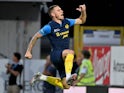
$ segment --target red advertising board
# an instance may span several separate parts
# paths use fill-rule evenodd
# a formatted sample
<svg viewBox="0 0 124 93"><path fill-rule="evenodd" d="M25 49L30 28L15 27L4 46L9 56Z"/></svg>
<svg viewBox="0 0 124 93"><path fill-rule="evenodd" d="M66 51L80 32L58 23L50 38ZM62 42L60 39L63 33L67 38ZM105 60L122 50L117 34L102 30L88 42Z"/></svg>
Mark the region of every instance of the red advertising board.
<svg viewBox="0 0 124 93"><path fill-rule="evenodd" d="M111 50L110 46L85 46L84 49L86 49L90 51L91 55L91 59L93 64L96 81L96 84L99 85L109 85L110 83L110 61L111 57L110 59L111 55L111 51L110 48Z"/></svg>

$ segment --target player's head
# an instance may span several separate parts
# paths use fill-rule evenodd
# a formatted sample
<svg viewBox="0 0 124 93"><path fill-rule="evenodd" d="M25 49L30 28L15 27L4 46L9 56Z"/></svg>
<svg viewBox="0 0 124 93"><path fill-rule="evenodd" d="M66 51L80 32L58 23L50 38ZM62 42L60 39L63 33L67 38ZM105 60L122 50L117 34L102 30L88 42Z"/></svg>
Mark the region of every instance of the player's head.
<svg viewBox="0 0 124 93"><path fill-rule="evenodd" d="M48 12L49 16L53 19L63 20L64 18L64 13L62 9L57 5L53 5L49 7Z"/></svg>
<svg viewBox="0 0 124 93"><path fill-rule="evenodd" d="M13 55L13 61L15 62L19 62L19 61L21 58L21 54L17 52L14 52Z"/></svg>
<svg viewBox="0 0 124 93"><path fill-rule="evenodd" d="M84 50L82 51L83 57L84 58L89 59L91 55L89 51L88 50Z"/></svg>

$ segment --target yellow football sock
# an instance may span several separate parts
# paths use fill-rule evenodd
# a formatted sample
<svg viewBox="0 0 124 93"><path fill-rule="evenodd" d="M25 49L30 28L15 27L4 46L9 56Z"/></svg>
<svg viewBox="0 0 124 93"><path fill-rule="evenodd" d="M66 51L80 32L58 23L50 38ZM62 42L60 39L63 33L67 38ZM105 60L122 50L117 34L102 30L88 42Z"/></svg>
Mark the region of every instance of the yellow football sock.
<svg viewBox="0 0 124 93"><path fill-rule="evenodd" d="M65 63L64 61L66 75L66 81L71 75L71 73L73 65L73 61L74 55L72 54L67 54L67 55L65 59Z"/></svg>
<svg viewBox="0 0 124 93"><path fill-rule="evenodd" d="M56 77L48 76L47 77L46 81L51 84L59 87L62 89L63 89L63 85L61 79Z"/></svg>

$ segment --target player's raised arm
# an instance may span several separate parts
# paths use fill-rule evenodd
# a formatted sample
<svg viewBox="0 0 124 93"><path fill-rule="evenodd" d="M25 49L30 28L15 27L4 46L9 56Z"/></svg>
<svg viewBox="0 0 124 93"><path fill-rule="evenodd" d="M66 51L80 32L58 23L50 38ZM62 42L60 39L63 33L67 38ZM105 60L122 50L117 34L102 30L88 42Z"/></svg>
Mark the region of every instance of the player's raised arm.
<svg viewBox="0 0 124 93"><path fill-rule="evenodd" d="M31 55L32 49L34 46L38 38L42 37L42 33L41 35L38 31L33 37L30 42L27 49L25 56L25 57L30 59L31 57L32 59L32 53Z"/></svg>
<svg viewBox="0 0 124 93"><path fill-rule="evenodd" d="M77 17L75 24L84 24L86 21L87 16L86 11L86 7L84 3L83 5L79 5L79 7L75 9L77 10L82 13L81 14L79 17L78 19Z"/></svg>

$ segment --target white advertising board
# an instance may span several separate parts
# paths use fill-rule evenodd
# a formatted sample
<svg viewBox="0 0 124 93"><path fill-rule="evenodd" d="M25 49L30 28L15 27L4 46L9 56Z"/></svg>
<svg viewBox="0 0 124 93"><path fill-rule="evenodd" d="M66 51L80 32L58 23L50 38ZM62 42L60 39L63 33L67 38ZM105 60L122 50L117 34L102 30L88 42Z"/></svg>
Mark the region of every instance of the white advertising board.
<svg viewBox="0 0 124 93"><path fill-rule="evenodd" d="M25 68L24 71L24 86L25 90L24 88L24 93L42 93L42 82L37 82L32 88L30 85L30 81L34 74L38 72L42 72L44 68L45 60L35 60L31 59L33 60L27 60L23 63L25 64L24 67Z"/></svg>
<svg viewBox="0 0 124 93"><path fill-rule="evenodd" d="M106 44L113 45L119 45L120 43L120 34L117 34L117 36L114 32L114 30L104 30L106 31L102 30L96 30L98 31L93 31L93 32L89 34L90 33L85 33L83 37L84 42L82 42L86 45L108 45Z"/></svg>
<svg viewBox="0 0 124 93"><path fill-rule="evenodd" d="M111 71L110 75L111 79L110 77L110 85L114 85L118 86L116 85L120 86L124 86L124 47L122 46L115 46L111 47L111 64L110 73Z"/></svg>

